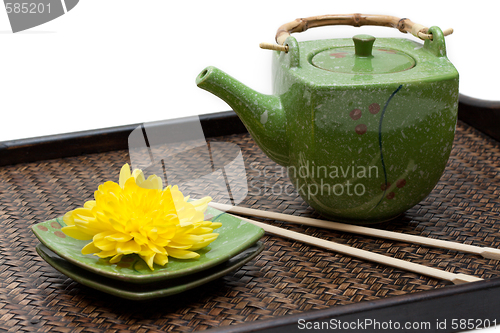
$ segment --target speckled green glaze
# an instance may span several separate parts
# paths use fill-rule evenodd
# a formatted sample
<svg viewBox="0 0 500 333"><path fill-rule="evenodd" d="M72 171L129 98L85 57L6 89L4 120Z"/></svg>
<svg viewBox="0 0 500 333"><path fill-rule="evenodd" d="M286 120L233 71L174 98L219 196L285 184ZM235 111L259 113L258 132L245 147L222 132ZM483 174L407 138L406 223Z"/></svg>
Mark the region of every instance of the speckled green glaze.
<svg viewBox="0 0 500 333"><path fill-rule="evenodd" d="M169 258L169 262L164 266L154 265L154 272L150 269L140 257L134 254L123 257L119 263L111 264L108 259L102 259L91 254L83 255L80 250L90 241L78 240L65 235L60 229L66 225L61 217L33 225L31 229L43 245L70 263L98 275L108 278L130 283L142 284L167 280L175 278L181 278L211 268L224 262L253 245L265 234L261 228L250 223L212 208L208 207L206 213L206 219L210 215L212 221L222 223L221 227L215 230L219 234L218 238L206 247L197 251L200 255L199 259L187 260Z"/></svg>
<svg viewBox="0 0 500 333"><path fill-rule="evenodd" d="M82 284L100 291L116 296L127 299L141 301L174 295L202 285L221 277L232 271L236 270L257 256L264 248L263 243L257 242L237 255L211 268L195 273L167 280L142 284L130 283L108 278L101 275L95 274L90 271L74 265L62 258L42 244L37 244L36 249L37 253L48 263L53 267L70 278Z"/></svg>
<svg viewBox="0 0 500 333"><path fill-rule="evenodd" d="M458 100L458 73L446 56L444 37L440 28L432 27L433 40L421 44L407 39L377 38L373 45L373 57L382 52L395 52L413 59L414 65L386 73L376 68L370 73L369 66L347 73L318 68L311 61L316 55L330 49L333 58L339 55L336 51L353 47L353 39L318 40L299 43L291 36L286 41L290 52L273 52L273 95L263 95L251 89L214 67L207 68L197 78L198 86L211 92L225 100L239 116L261 149L276 162L288 168L289 177L303 199L325 217L346 222L361 223L373 223L389 220L401 214L425 198L437 183L444 170L452 147L457 118Z"/></svg>

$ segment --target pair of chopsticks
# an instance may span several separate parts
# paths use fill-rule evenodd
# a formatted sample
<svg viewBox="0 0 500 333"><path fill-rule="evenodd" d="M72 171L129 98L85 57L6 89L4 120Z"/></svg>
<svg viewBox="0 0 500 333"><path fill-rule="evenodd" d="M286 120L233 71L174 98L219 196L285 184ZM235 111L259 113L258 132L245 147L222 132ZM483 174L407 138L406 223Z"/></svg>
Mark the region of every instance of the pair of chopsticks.
<svg viewBox="0 0 500 333"><path fill-rule="evenodd" d="M476 254L488 259L500 260L500 249L476 246L412 235L335 222L265 211L210 202L209 206L227 213L233 213L237 215L251 216L276 220L345 232L418 244L428 246ZM248 219L238 217L260 227L271 234L303 242L310 245L332 250L339 253L375 262L381 264L402 269L434 278L446 280L458 284L484 280L470 275L453 273L398 259L359 249L296 232Z"/></svg>

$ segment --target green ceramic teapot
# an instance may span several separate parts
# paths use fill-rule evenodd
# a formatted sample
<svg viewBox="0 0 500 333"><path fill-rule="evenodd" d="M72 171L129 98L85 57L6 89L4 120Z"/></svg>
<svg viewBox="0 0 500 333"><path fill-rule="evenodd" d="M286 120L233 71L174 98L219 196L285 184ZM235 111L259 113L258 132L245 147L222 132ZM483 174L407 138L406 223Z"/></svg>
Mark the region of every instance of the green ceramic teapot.
<svg viewBox="0 0 500 333"><path fill-rule="evenodd" d="M459 74L447 58L444 36L452 31L443 31L437 27L426 28L410 21L389 16L354 14L350 15L328 15L296 20L279 28L276 45L264 47L273 49L273 95L259 94L215 67L205 68L196 79L197 85L223 99L238 115L258 145L271 159L287 168L289 178L303 199L326 218L355 223L374 223L392 219L418 203L430 193L442 175L452 148L457 118ZM358 35L350 39L333 39L298 42L290 33L303 31L311 27L336 24L390 26L425 40L423 44L408 39L390 38L377 38L367 35Z"/></svg>

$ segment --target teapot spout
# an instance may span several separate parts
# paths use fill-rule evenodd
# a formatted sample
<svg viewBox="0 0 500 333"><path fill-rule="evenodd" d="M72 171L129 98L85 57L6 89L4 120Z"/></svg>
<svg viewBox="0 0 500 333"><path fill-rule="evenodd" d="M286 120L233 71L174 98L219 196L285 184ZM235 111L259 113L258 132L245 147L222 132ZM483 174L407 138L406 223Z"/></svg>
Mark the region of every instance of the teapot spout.
<svg viewBox="0 0 500 333"><path fill-rule="evenodd" d="M286 135L286 119L280 98L274 95L267 95L259 93L238 81L224 72L214 67L207 67L198 76L196 80L197 86L214 94L226 102L236 113L242 121L252 137L267 156L279 164L285 166L289 166L288 141Z"/></svg>

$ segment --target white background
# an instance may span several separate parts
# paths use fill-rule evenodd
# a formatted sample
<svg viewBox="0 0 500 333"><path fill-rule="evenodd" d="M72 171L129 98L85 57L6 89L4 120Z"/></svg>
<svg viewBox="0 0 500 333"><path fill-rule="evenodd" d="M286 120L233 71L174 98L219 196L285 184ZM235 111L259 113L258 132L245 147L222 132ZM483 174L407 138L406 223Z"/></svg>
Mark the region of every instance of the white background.
<svg viewBox="0 0 500 333"><path fill-rule="evenodd" d="M418 23L428 26L437 25L444 29L451 27L455 29L454 34L446 38L448 55L461 74L460 93L481 99L500 100L497 79L500 75L498 42L488 36L497 35L494 17L495 1L458 2L454 1L303 1L233 1L101 0L82 0L75 8L62 17L24 32L12 34L6 12L0 10L0 108L1 120L0 141L33 137L183 117L229 110L226 104L207 92L196 87L195 78L207 65L215 65L260 92L271 93L270 70L270 51L258 49L259 42L274 42L274 35L279 26L296 18L325 14L362 12L407 17ZM379 27L324 27L293 35L300 41L312 39L350 37L358 33L367 33L380 37L390 36L416 39L410 35L404 35L394 29Z"/></svg>
<svg viewBox="0 0 500 333"><path fill-rule="evenodd" d="M486 99L499 99L496 80L500 73L497 60L499 52L498 42L487 35L496 35L492 11L496 9L493 1L477 1L466 6L452 1L415 2L403 1L266 1L259 0L243 1L81 0L77 6L65 15L45 24L20 33L12 34L6 12L0 9L0 109L2 122L0 141L160 120L230 110L229 106L207 92L196 87L195 78L204 67L213 64L260 92L271 93L270 72L270 51L258 48L259 42L274 42L274 35L279 26L296 18L323 14L359 12L407 17L418 23L428 26L437 25L444 29L454 27L454 34L446 38L449 57L461 74L461 92L474 97ZM324 27L293 35L300 41L321 38L351 37L358 33L369 33L377 37L390 36L416 39L395 29L380 27Z"/></svg>

